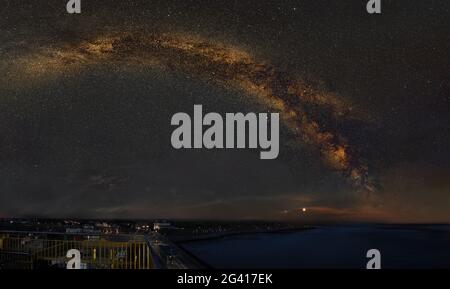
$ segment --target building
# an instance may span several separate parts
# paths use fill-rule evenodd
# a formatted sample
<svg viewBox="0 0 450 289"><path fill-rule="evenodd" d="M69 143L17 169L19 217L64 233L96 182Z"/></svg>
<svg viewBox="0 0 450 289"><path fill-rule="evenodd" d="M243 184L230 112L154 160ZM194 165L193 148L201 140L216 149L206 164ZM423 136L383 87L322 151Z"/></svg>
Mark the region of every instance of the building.
<svg viewBox="0 0 450 289"><path fill-rule="evenodd" d="M154 231L159 231L163 229L168 229L172 228L171 224L168 222L157 222L153 224L153 227Z"/></svg>

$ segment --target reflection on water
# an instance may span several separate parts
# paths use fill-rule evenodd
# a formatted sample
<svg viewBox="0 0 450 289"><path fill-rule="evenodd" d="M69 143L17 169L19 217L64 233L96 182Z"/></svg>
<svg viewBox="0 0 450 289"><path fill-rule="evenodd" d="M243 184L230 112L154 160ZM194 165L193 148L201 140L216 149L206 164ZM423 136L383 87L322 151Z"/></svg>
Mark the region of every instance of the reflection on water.
<svg viewBox="0 0 450 289"><path fill-rule="evenodd" d="M365 268L367 263L366 252L370 249L375 248L381 251L382 268L450 268L450 226L436 225L400 226L384 225L382 226L345 226L321 227L312 230L284 233L267 233L225 237L226 238L185 243L183 247L207 263L216 268Z"/></svg>

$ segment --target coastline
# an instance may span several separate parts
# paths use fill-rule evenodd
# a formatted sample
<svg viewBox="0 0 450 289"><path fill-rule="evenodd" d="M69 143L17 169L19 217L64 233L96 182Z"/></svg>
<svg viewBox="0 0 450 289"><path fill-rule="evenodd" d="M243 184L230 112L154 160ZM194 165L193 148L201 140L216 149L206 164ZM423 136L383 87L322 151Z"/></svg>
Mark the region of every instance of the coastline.
<svg viewBox="0 0 450 289"><path fill-rule="evenodd" d="M251 235L258 234L277 234L290 233L309 230L315 229L318 227L309 226L307 227L303 227L283 228L272 230L265 230L243 231L234 231L222 233L214 234L207 234L202 236L190 237L185 239L183 238L169 238L173 242L181 248L183 244L202 241L215 240L235 236Z"/></svg>

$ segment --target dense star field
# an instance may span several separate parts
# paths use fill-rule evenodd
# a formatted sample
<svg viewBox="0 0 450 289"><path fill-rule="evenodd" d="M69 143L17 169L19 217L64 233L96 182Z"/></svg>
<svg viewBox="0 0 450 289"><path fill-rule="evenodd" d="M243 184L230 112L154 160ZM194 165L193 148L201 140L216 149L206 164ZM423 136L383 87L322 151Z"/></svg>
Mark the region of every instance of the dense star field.
<svg viewBox="0 0 450 289"><path fill-rule="evenodd" d="M83 4L81 15L69 15L59 1L6 1L0 13L0 86L1 104L0 128L3 138L0 142L0 216L85 217L132 217L272 219L327 221L450 222L450 70L449 49L450 5L444 1L420 3L386 1L383 15L368 15L361 1L288 1L210 1L97 1ZM174 150L170 144L170 116L179 111L191 112L194 104L203 104L208 111L229 112L279 112L282 122L279 159L273 161L259 160L255 150Z"/></svg>

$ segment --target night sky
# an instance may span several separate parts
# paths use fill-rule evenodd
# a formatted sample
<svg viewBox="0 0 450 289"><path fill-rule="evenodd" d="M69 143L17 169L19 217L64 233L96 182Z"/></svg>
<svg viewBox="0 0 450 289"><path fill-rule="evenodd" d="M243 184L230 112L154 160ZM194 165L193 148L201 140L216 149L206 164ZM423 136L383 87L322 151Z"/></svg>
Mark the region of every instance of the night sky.
<svg viewBox="0 0 450 289"><path fill-rule="evenodd" d="M382 1L382 15L368 15L365 9L366 1L272 1L246 0L232 1L144 0L82 1L82 14L72 16L65 11L65 1L0 0L0 217L169 218L236 219L276 219L314 222L321 221L450 222L450 1ZM205 112L279 112L281 120L280 154L277 160L259 160L259 150L174 150L170 144L172 115L178 112L193 113L193 104L202 104Z"/></svg>

